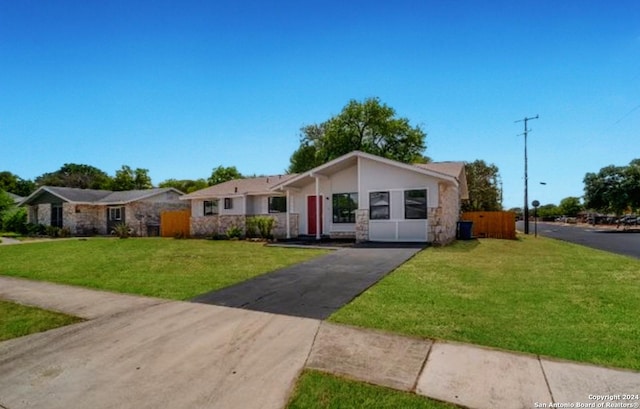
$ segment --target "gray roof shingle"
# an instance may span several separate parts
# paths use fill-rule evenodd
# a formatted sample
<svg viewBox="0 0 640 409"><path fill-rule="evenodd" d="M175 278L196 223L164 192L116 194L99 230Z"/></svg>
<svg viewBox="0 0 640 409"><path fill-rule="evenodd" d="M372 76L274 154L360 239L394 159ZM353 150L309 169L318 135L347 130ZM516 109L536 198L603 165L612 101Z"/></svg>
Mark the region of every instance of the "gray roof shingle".
<svg viewBox="0 0 640 409"><path fill-rule="evenodd" d="M285 175L279 175L253 178L237 179L225 182L202 189L183 196L181 198L187 200L192 199L215 198L226 196L243 195L273 194L270 188L297 175L295 174L287 174Z"/></svg>
<svg viewBox="0 0 640 409"><path fill-rule="evenodd" d="M103 205L116 204L124 204L154 196L169 191L180 192L176 189L172 188L155 188L142 190L120 191L115 192L106 190L84 189L66 187L48 186L42 186L28 197L23 200L21 204L29 204L37 200L38 196L49 194L56 196L64 201L72 203L105 204Z"/></svg>

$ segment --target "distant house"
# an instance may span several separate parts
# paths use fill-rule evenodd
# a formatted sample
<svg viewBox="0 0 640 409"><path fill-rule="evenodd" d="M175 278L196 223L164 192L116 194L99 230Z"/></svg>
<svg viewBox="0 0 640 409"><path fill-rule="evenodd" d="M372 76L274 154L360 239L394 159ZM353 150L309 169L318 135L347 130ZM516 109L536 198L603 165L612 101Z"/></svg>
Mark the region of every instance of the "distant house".
<svg viewBox="0 0 640 409"><path fill-rule="evenodd" d="M121 191L94 190L63 187L43 186L23 200L20 205L28 208L28 222L63 228L68 228L73 235L105 235L110 234L116 224L127 223L137 236L159 236L160 214L162 210L175 210L188 208L187 204L178 199L184 194L175 188L159 188L143 190Z"/></svg>
<svg viewBox="0 0 640 409"><path fill-rule="evenodd" d="M24 197L14 194L10 192L6 192L11 199L13 199L13 200L16 205L20 203L24 198Z"/></svg>
<svg viewBox="0 0 640 409"><path fill-rule="evenodd" d="M191 234L195 236L223 234L230 225L244 228L248 215L273 215L276 219L275 237L288 238L300 236L350 238L360 241L425 242L444 244L455 239L462 199L469 199L463 162L447 162L411 165L358 151L354 151L301 174L234 180L185 195L181 199L191 201Z"/></svg>
<svg viewBox="0 0 640 409"><path fill-rule="evenodd" d="M276 219L276 226L273 234L277 237L285 237L287 223L285 219L287 215L285 193L278 191L272 191L272 187L291 178L296 175L278 175L261 177L231 180L184 195L179 199L190 201L191 215L190 232L192 236L209 236L219 234L224 235L230 227L235 226L245 229L247 217L259 215L270 215ZM289 215L291 224L297 223L297 215Z"/></svg>

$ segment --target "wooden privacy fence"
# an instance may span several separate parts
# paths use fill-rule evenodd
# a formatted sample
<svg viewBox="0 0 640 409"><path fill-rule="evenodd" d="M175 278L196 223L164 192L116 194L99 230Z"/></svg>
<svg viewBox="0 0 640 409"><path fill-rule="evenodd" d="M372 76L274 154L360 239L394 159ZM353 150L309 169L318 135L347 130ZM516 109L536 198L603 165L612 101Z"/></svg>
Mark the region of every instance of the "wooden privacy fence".
<svg viewBox="0 0 640 409"><path fill-rule="evenodd" d="M494 211L465 212L461 216L461 220L473 221L473 237L504 239L516 239L515 220L515 212Z"/></svg>
<svg viewBox="0 0 640 409"><path fill-rule="evenodd" d="M190 232L190 209L185 210L181 210L165 211L161 212L160 222L161 236L164 237L188 237Z"/></svg>

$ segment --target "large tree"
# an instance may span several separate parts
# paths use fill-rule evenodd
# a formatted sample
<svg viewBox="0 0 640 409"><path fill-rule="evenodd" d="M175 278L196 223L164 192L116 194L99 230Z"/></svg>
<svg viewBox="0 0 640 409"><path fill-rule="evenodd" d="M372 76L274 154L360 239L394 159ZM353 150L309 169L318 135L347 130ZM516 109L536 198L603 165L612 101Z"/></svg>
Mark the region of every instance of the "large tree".
<svg viewBox="0 0 640 409"><path fill-rule="evenodd" d="M105 172L93 166L82 164L64 164L60 169L54 172L43 174L35 179L35 183L39 186L54 186L71 187L87 189L111 189L112 178Z"/></svg>
<svg viewBox="0 0 640 409"><path fill-rule="evenodd" d="M499 171L497 166L493 164L488 164L483 160L477 160L470 163L465 163L465 170L469 194L469 200L463 203L462 208L465 211L497 211L502 209L501 198L501 191L499 185Z"/></svg>
<svg viewBox="0 0 640 409"><path fill-rule="evenodd" d="M424 161L424 156L426 133L418 126L411 126L407 118L397 117L394 109L383 103L377 98L368 98L361 102L352 100L342 109L341 113L320 124L308 125L301 129L302 134L299 148L292 154L288 171L293 173L306 171L318 165L355 150L359 150L402 162L409 163Z"/></svg>
<svg viewBox="0 0 640 409"><path fill-rule="evenodd" d="M583 210L583 206L580 202L580 198L576 197L567 197L562 199L559 206L559 212L563 215L570 217L576 217Z"/></svg>
<svg viewBox="0 0 640 409"><path fill-rule="evenodd" d="M153 187L151 179L148 173L148 169L138 168L134 169L124 164L121 169L117 170L114 177L111 185L111 189L117 191L149 189Z"/></svg>
<svg viewBox="0 0 640 409"><path fill-rule="evenodd" d="M190 193L207 187L208 185L207 181L203 178L195 180L186 179L182 180L172 179L168 179L160 183L159 186L164 188L168 187L172 187L177 189L185 193Z"/></svg>
<svg viewBox="0 0 640 409"><path fill-rule="evenodd" d="M25 197L32 193L36 188L36 186L34 182L30 180L25 180L14 174L8 171L2 171L0 174L0 189L17 195Z"/></svg>
<svg viewBox="0 0 640 409"><path fill-rule="evenodd" d="M640 159L635 159L627 166L619 166L611 165L601 168L598 173L587 173L584 178L584 200L586 208L604 212L611 212L619 215L625 212L628 208L635 209L640 208Z"/></svg>
<svg viewBox="0 0 640 409"><path fill-rule="evenodd" d="M243 175L239 172L235 166L227 167L219 166L213 169L212 173L207 182L210 186L225 182L230 180L239 179L243 178Z"/></svg>

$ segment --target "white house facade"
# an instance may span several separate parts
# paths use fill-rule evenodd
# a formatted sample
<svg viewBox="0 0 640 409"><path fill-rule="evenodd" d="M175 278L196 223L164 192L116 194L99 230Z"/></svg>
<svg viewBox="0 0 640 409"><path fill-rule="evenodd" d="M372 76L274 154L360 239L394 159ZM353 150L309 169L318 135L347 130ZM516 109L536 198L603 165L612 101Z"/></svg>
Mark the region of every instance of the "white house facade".
<svg viewBox="0 0 640 409"><path fill-rule="evenodd" d="M298 220L297 227L286 226L286 237L303 235L312 236L319 239L324 236L336 238L353 238L359 241L410 242L431 242L443 245L455 239L456 227L460 212L460 201L467 198L467 189L463 163L451 162L415 165L406 164L358 151L354 151L304 173L294 176L271 187L273 191L285 192L287 205L287 214L295 214Z"/></svg>

